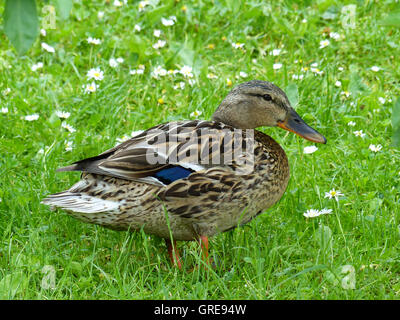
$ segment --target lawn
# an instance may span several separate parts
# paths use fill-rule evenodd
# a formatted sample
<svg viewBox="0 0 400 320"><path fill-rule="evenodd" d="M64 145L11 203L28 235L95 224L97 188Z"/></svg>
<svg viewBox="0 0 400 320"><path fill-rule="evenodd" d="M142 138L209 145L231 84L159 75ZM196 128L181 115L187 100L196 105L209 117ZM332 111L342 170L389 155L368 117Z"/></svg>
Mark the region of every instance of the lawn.
<svg viewBox="0 0 400 320"><path fill-rule="evenodd" d="M270 1L203 0L193 1L90 1L75 0L68 20L57 18L50 28L39 0L38 8L43 30L28 53L19 56L0 28L0 299L400 299L400 151L392 146L391 114L400 92L399 28L383 23L389 12L400 10L397 1ZM183 271L171 266L163 240L143 233L118 232L80 222L58 210L54 212L39 202L47 195L64 190L79 180L79 173L55 172L57 168L100 153L129 137L133 131L145 129L163 122L181 119L208 119L225 96L235 85L254 79L271 81L286 91L292 104L305 121L324 135L329 142L307 153L314 144L279 128L261 128L283 146L289 158L291 177L287 190L279 203L245 226L216 236L210 240L211 254L217 265L212 271L199 268L200 252L197 243L178 243L184 259ZM313 210L331 209L332 213L306 217ZM88 71L99 67L98 80L88 79Z"/></svg>

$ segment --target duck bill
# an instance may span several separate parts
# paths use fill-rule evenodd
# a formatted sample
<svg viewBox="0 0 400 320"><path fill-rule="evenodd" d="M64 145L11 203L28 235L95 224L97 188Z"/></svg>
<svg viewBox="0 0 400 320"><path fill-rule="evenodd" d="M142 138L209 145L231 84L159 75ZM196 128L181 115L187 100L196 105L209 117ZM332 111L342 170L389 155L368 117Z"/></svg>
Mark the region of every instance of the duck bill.
<svg viewBox="0 0 400 320"><path fill-rule="evenodd" d="M284 121L278 122L278 126L281 128L294 133L300 136L305 139L316 143L320 143L324 144L327 142L326 138L314 129L306 124L302 118L296 113L294 109L291 109L287 117Z"/></svg>

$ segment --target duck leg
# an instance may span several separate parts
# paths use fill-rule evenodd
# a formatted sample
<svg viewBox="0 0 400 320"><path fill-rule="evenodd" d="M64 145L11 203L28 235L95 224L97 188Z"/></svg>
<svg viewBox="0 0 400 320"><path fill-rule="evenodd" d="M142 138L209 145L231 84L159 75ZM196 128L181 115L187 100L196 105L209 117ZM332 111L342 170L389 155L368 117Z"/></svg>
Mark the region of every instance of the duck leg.
<svg viewBox="0 0 400 320"><path fill-rule="evenodd" d="M209 246L208 236L200 236L199 239L199 243L201 247L202 251L202 255L203 259L207 266L211 266L212 264L210 259L209 258L208 250Z"/></svg>
<svg viewBox="0 0 400 320"><path fill-rule="evenodd" d="M176 266L180 269L182 269L181 260L179 253L177 249L176 241L174 239L173 244L170 239L165 239L165 240L167 247L169 256L172 264Z"/></svg>

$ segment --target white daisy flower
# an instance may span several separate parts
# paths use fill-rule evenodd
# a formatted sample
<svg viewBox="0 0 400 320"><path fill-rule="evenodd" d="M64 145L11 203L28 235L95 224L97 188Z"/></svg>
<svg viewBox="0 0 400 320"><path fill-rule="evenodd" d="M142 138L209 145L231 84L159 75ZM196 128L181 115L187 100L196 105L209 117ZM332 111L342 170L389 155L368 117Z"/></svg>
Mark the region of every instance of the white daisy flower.
<svg viewBox="0 0 400 320"><path fill-rule="evenodd" d="M382 148L382 147L379 143L378 145L370 144L369 147L370 150L376 153L377 152L379 152Z"/></svg>
<svg viewBox="0 0 400 320"><path fill-rule="evenodd" d="M31 114L33 115L28 115L23 118L27 121L35 121L39 119L39 115L37 114Z"/></svg>
<svg viewBox="0 0 400 320"><path fill-rule="evenodd" d="M35 71L42 68L43 67L43 63L42 62L38 62L37 64L32 65L31 70L34 71Z"/></svg>
<svg viewBox="0 0 400 320"><path fill-rule="evenodd" d="M185 65L179 70L179 73L183 75L186 78L191 78L193 77L192 68L192 67Z"/></svg>
<svg viewBox="0 0 400 320"><path fill-rule="evenodd" d="M175 24L176 18L177 17L173 16L171 17L167 18L169 19L163 18L161 18L161 21L164 26L171 26Z"/></svg>
<svg viewBox="0 0 400 320"><path fill-rule="evenodd" d="M341 81L337 80L335 83L336 88L337 87L341 87L342 84Z"/></svg>
<svg viewBox="0 0 400 320"><path fill-rule="evenodd" d="M173 75L174 76L178 73L180 73L180 70L176 70L175 68L175 70L171 69L169 70L168 71L168 75Z"/></svg>
<svg viewBox="0 0 400 320"><path fill-rule="evenodd" d="M321 215L330 214L332 213L332 209L327 209L325 208L321 210L314 209L310 209L306 211L306 212L302 214L307 218L312 218L317 217Z"/></svg>
<svg viewBox="0 0 400 320"><path fill-rule="evenodd" d="M158 40L152 47L157 50L158 49L163 48L165 46L166 42L167 41L162 40Z"/></svg>
<svg viewBox="0 0 400 320"><path fill-rule="evenodd" d="M330 45L330 41L328 40L323 40L321 41L320 42L320 46L319 48L321 49L326 47Z"/></svg>
<svg viewBox="0 0 400 320"><path fill-rule="evenodd" d="M109 62L110 67L115 68L118 66L118 62L115 58L111 58L110 57Z"/></svg>
<svg viewBox="0 0 400 320"><path fill-rule="evenodd" d="M131 137L127 135L123 135L121 138L118 138L115 140L119 143L121 143L126 141L130 139Z"/></svg>
<svg viewBox="0 0 400 320"><path fill-rule="evenodd" d="M71 133L73 133L77 130L74 128L70 125L65 122L62 122L61 126L65 129L69 131Z"/></svg>
<svg viewBox="0 0 400 320"><path fill-rule="evenodd" d="M304 76L302 73L301 75L293 74L292 77L293 80L301 80L305 77Z"/></svg>
<svg viewBox="0 0 400 320"><path fill-rule="evenodd" d="M55 49L51 46L47 44L44 42L42 42L41 45L42 48L48 52L53 53L55 53Z"/></svg>
<svg viewBox="0 0 400 320"><path fill-rule="evenodd" d="M40 29L40 33L44 38L46 35L46 30L44 29Z"/></svg>
<svg viewBox="0 0 400 320"><path fill-rule="evenodd" d="M271 53L273 56L277 56L280 55L281 51L281 49L273 49Z"/></svg>
<svg viewBox="0 0 400 320"><path fill-rule="evenodd" d="M175 90L179 89L183 90L185 87L185 82L180 82L172 88L176 89Z"/></svg>
<svg viewBox="0 0 400 320"><path fill-rule="evenodd" d="M339 94L344 95L346 96L347 99L351 94L349 91L343 91Z"/></svg>
<svg viewBox="0 0 400 320"><path fill-rule="evenodd" d="M244 47L244 43L240 43L236 42L238 43L232 43L232 45L235 49L239 49Z"/></svg>
<svg viewBox="0 0 400 320"><path fill-rule="evenodd" d="M330 32L329 36L331 37L329 38L332 38L337 41L340 40L341 37L339 33L334 32Z"/></svg>
<svg viewBox="0 0 400 320"><path fill-rule="evenodd" d="M149 1L140 1L138 5L138 9L140 13L142 11L146 8L145 7L149 5Z"/></svg>
<svg viewBox="0 0 400 320"><path fill-rule="evenodd" d="M312 218L316 217L320 215L320 211L315 209L310 209L308 210L304 213L303 214L304 217L308 218Z"/></svg>
<svg viewBox="0 0 400 320"><path fill-rule="evenodd" d="M64 146L65 144L65 149L67 152L72 151L73 147L72 149L73 145L73 141L65 141Z"/></svg>
<svg viewBox="0 0 400 320"><path fill-rule="evenodd" d="M342 67L338 67L339 72L340 71L343 71L345 69Z"/></svg>
<svg viewBox="0 0 400 320"><path fill-rule="evenodd" d="M320 214L322 215L327 214L331 214L332 213L332 209L328 209L324 208L325 209L320 210Z"/></svg>
<svg viewBox="0 0 400 320"><path fill-rule="evenodd" d="M9 88L5 88L7 89L3 90L2 94L3 92L3 95L8 95L11 91L11 89Z"/></svg>
<svg viewBox="0 0 400 320"><path fill-rule="evenodd" d="M349 121L347 125L350 126L354 127L356 124L354 121Z"/></svg>
<svg viewBox="0 0 400 320"><path fill-rule="evenodd" d="M119 7L120 7L127 4L127 0L125 0L122 2L118 0L114 0L113 5Z"/></svg>
<svg viewBox="0 0 400 320"><path fill-rule="evenodd" d="M138 69L134 69L129 71L129 73L132 75L136 75L134 74L140 75L144 74L145 66L143 65L138 65Z"/></svg>
<svg viewBox="0 0 400 320"><path fill-rule="evenodd" d="M83 84L84 92L88 94L95 92L98 89L99 85L97 85L94 81L91 83L86 84L86 86L84 85Z"/></svg>
<svg viewBox="0 0 400 320"><path fill-rule="evenodd" d="M304 18L304 20L303 18L301 22L303 23L307 23L307 19Z"/></svg>
<svg viewBox="0 0 400 320"><path fill-rule="evenodd" d="M377 72L381 70L381 68L377 66L372 66L371 69L372 71Z"/></svg>
<svg viewBox="0 0 400 320"><path fill-rule="evenodd" d="M381 104L385 104L386 100L385 98L381 97L378 98L378 99Z"/></svg>
<svg viewBox="0 0 400 320"><path fill-rule="evenodd" d="M355 136L359 137L364 138L366 134L362 132L364 131L363 130L357 130L359 131L355 131L353 132Z"/></svg>
<svg viewBox="0 0 400 320"><path fill-rule="evenodd" d="M315 146L314 145L310 146L304 147L303 152L305 154L309 154L313 153L319 149Z"/></svg>
<svg viewBox="0 0 400 320"><path fill-rule="evenodd" d="M282 64L280 63L277 63L273 64L273 69L275 70L279 70L282 66Z"/></svg>
<svg viewBox="0 0 400 320"><path fill-rule="evenodd" d="M202 112L198 110L193 111L195 112L190 113L190 117L193 118L197 118L202 115Z"/></svg>
<svg viewBox="0 0 400 320"><path fill-rule="evenodd" d="M153 77L158 79L158 77L162 76L166 76L167 74L167 70L161 67L162 66L158 66L153 70L152 75Z"/></svg>
<svg viewBox="0 0 400 320"><path fill-rule="evenodd" d="M131 133L131 137L134 137L144 132L144 130L138 130L136 131L132 131Z"/></svg>
<svg viewBox="0 0 400 320"><path fill-rule="evenodd" d="M247 78L248 76L249 75L245 72L241 71L240 73L239 71L239 76L243 78Z"/></svg>
<svg viewBox="0 0 400 320"><path fill-rule="evenodd" d="M142 28L141 27L141 26L137 24L134 26L134 30L138 32L140 32Z"/></svg>
<svg viewBox="0 0 400 320"><path fill-rule="evenodd" d="M338 191L334 189L330 190L330 191L325 193L325 198L329 198L330 199L335 198L337 202L339 200L339 196L343 196L344 194L339 191Z"/></svg>
<svg viewBox="0 0 400 320"><path fill-rule="evenodd" d="M207 76L208 79L217 79L218 78L215 74L211 73L208 73Z"/></svg>
<svg viewBox="0 0 400 320"><path fill-rule="evenodd" d="M97 45L101 44L101 40L96 38L88 37L87 40L88 43L91 44Z"/></svg>
<svg viewBox="0 0 400 320"><path fill-rule="evenodd" d="M145 66L140 64L139 66L138 64L138 69L134 70L131 70L136 72L130 74L137 74L139 75L144 74Z"/></svg>
<svg viewBox="0 0 400 320"><path fill-rule="evenodd" d="M7 107L2 107L1 109L1 113L4 114L8 113L8 111L9 111Z"/></svg>
<svg viewBox="0 0 400 320"><path fill-rule="evenodd" d="M68 112L60 111L56 111L56 114L59 118L66 119L70 117L70 113Z"/></svg>
<svg viewBox="0 0 400 320"><path fill-rule="evenodd" d="M153 35L158 38L159 38L161 34L161 30L156 29L153 31Z"/></svg>
<svg viewBox="0 0 400 320"><path fill-rule="evenodd" d="M124 62L124 59L121 57L120 57L116 59L117 63L120 64Z"/></svg>
<svg viewBox="0 0 400 320"><path fill-rule="evenodd" d="M325 72L317 68L312 67L311 66L310 71L316 74L321 75Z"/></svg>
<svg viewBox="0 0 400 320"><path fill-rule="evenodd" d="M98 19L102 19L104 16L104 12L103 11L99 11L97 15Z"/></svg>
<svg viewBox="0 0 400 320"><path fill-rule="evenodd" d="M92 79L101 81L102 80L104 79L104 72L99 68L93 68L88 71L87 76L88 80Z"/></svg>

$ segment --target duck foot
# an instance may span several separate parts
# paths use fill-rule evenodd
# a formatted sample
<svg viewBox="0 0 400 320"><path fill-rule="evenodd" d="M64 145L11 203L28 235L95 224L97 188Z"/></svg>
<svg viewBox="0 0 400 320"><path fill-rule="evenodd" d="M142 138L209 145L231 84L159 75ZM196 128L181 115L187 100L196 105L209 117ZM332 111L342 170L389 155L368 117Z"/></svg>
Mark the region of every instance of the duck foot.
<svg viewBox="0 0 400 320"><path fill-rule="evenodd" d="M178 251L176 242L175 239L172 243L170 239L165 239L165 240L167 247L169 256L172 264L180 269L182 269L181 259Z"/></svg>

